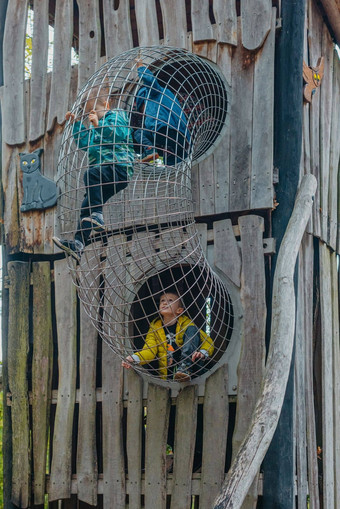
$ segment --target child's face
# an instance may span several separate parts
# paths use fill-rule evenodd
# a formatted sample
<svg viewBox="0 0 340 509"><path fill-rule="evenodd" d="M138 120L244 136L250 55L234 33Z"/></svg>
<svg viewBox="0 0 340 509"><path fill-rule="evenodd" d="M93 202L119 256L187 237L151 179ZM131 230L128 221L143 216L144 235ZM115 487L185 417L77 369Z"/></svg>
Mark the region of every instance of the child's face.
<svg viewBox="0 0 340 509"><path fill-rule="evenodd" d="M163 318L176 318L183 312L183 308L180 301L178 296L171 293L167 293L162 295L159 305L159 311Z"/></svg>

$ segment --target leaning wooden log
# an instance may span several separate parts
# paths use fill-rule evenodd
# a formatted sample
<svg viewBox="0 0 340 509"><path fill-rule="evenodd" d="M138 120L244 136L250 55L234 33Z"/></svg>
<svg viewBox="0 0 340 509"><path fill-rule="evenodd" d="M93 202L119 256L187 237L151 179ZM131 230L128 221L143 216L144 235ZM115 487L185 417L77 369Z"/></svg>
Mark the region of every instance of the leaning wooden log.
<svg viewBox="0 0 340 509"><path fill-rule="evenodd" d="M215 501L214 509L235 509L240 508L267 451L275 431L283 403L290 367L294 341L295 315L294 273L296 260L302 237L311 213L314 195L316 188L316 179L311 175L305 175L302 180L295 204L278 256L273 285L271 339L265 373L262 392L257 402L249 430L232 464L220 494Z"/></svg>

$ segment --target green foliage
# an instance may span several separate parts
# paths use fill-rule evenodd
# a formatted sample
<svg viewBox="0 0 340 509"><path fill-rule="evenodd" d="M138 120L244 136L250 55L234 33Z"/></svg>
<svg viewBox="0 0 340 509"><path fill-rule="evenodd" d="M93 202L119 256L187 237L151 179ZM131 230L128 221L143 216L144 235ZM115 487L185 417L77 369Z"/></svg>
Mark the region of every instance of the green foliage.
<svg viewBox="0 0 340 509"><path fill-rule="evenodd" d="M30 78L31 74L32 58L32 38L30 35L26 34L25 47L25 78Z"/></svg>

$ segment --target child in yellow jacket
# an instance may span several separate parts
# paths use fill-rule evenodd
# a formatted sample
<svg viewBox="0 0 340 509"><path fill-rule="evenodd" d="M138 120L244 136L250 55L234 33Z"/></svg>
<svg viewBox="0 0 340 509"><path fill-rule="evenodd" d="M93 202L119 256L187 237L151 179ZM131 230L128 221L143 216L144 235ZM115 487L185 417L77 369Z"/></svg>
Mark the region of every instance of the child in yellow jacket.
<svg viewBox="0 0 340 509"><path fill-rule="evenodd" d="M184 308L180 298L176 293L168 292L161 296L159 307L160 318L157 318L151 322L149 330L146 337L145 344L142 350L126 357L122 364L125 368L129 368L134 364L146 364L157 358L159 363L159 373L162 378L166 380L168 373L168 367L173 363L173 356L180 357L180 361L174 376L174 380L185 382L191 379L193 364L198 362L211 356L214 350L213 341L205 332L199 330L191 320L187 316L183 314Z"/></svg>

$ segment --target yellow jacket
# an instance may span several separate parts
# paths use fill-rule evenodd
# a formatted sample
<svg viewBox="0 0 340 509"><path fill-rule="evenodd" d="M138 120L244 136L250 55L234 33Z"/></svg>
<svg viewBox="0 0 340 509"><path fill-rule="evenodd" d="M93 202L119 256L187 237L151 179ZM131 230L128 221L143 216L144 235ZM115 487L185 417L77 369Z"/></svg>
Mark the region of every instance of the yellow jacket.
<svg viewBox="0 0 340 509"><path fill-rule="evenodd" d="M142 350L134 353L139 359L141 365L149 363L157 358L159 362L159 372L162 378L166 380L167 374L167 342L161 318L157 318L151 322L150 327L145 340L145 344ZM187 316L181 315L177 321L175 342L180 348L183 344L183 340L184 334L188 326L195 325ZM214 350L213 341L204 331L200 330L201 346L200 350L205 350L210 357Z"/></svg>

